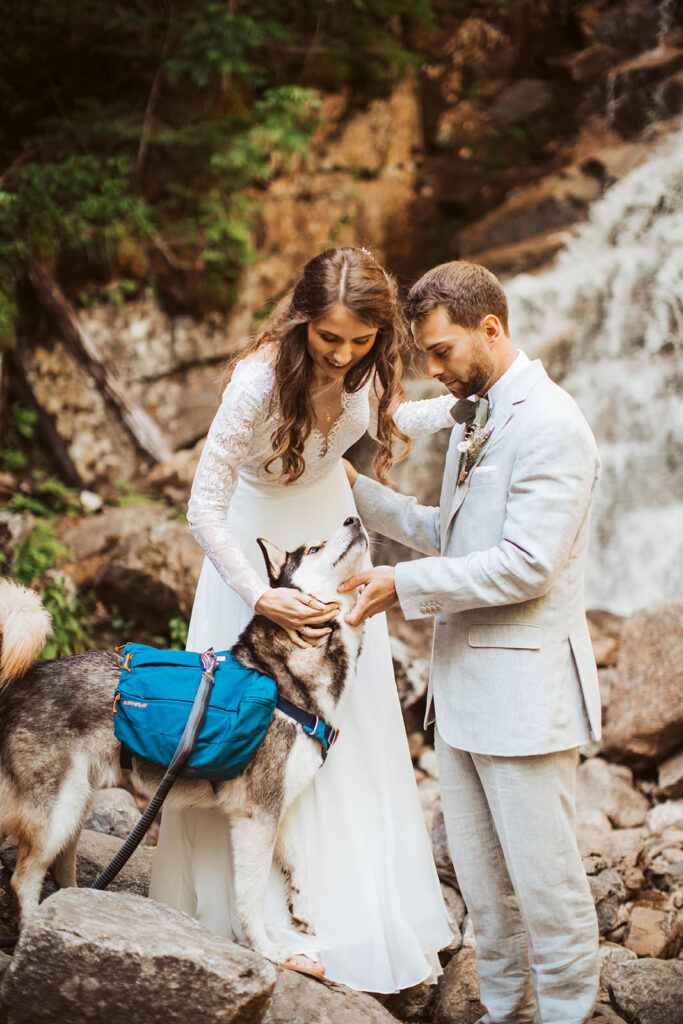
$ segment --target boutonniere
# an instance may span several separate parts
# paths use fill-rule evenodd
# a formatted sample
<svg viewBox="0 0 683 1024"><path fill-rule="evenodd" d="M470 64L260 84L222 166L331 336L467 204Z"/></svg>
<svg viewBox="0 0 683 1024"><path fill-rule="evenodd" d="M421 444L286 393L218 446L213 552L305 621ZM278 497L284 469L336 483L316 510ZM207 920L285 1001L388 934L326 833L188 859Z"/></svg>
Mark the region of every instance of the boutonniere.
<svg viewBox="0 0 683 1024"><path fill-rule="evenodd" d="M493 431L493 424L487 426L474 423L468 428L463 440L457 446L457 450L462 454L462 464L457 483L458 487L464 483Z"/></svg>

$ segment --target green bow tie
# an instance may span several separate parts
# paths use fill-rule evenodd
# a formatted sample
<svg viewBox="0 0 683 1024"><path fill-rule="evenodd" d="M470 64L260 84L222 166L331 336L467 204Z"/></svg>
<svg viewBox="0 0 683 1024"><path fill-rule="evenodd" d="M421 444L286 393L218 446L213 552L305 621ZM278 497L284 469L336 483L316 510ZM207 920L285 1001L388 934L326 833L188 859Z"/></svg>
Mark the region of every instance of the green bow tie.
<svg viewBox="0 0 683 1024"><path fill-rule="evenodd" d="M475 402L468 399L459 399L451 409L451 413L456 422L468 425L483 426L487 421L489 414L489 401L485 398L480 398Z"/></svg>

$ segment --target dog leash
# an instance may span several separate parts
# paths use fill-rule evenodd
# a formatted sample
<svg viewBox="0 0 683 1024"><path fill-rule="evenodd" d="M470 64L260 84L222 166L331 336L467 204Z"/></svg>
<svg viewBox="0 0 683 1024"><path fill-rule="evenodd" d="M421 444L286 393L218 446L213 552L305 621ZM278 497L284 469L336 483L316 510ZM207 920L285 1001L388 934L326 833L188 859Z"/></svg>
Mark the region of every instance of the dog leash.
<svg viewBox="0 0 683 1024"><path fill-rule="evenodd" d="M193 705L178 746L159 786L137 824L113 859L94 881L90 887L97 890L105 889L128 861L148 831L172 786L193 753L197 739L203 725L209 701L214 684L214 672L218 662L213 647L201 655L203 669L201 679Z"/></svg>

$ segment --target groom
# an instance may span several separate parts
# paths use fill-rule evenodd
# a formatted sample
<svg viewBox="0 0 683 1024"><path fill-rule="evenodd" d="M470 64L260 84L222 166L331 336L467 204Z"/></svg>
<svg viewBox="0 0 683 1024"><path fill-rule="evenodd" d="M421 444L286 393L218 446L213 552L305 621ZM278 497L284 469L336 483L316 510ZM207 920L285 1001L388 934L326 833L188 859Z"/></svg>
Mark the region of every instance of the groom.
<svg viewBox="0 0 683 1024"><path fill-rule="evenodd" d="M365 525L431 556L367 571L344 584L344 588L365 585L348 620L356 623L398 602L407 619L436 616L427 719L436 719L435 739L446 827L457 878L475 928L481 1000L487 1011L481 1024L580 1024L590 1016L598 985L598 932L594 906L576 843L574 793L578 746L600 733L600 705L595 664L585 618L583 589L591 500L599 463L594 437L572 398L549 379L540 361L531 361L509 340L507 300L497 279L481 266L455 260L430 270L412 287L406 306L415 341L425 355L427 374L441 381L458 401L453 405L454 427L447 456L439 508L426 507L348 469L356 503Z"/></svg>

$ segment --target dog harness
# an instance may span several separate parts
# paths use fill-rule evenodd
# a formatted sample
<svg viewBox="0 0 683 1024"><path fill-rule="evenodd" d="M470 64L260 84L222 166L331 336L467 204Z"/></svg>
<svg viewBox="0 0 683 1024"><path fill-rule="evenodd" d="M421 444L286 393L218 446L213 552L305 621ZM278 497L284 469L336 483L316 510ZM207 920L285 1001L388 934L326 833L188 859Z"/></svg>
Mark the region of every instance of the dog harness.
<svg viewBox="0 0 683 1024"><path fill-rule="evenodd" d="M323 763L325 762L329 749L336 741L340 731L332 727L317 716L307 712L278 695L277 699L276 708L292 719L300 724L305 732L320 743Z"/></svg>

